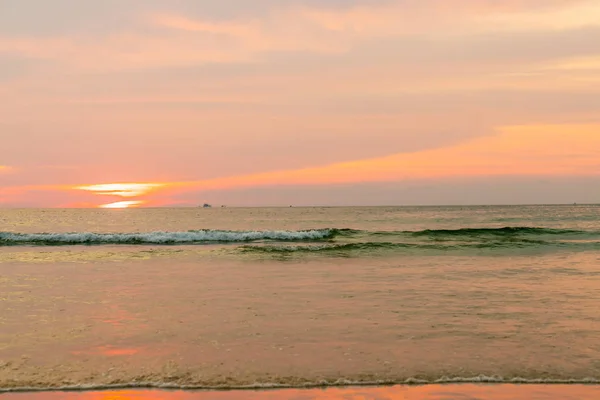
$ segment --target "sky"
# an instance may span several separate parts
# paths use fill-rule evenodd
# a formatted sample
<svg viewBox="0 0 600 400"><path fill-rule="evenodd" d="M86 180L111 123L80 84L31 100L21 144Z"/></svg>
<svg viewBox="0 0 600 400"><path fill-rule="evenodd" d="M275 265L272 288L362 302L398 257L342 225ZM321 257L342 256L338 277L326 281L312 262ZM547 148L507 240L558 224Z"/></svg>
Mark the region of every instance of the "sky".
<svg viewBox="0 0 600 400"><path fill-rule="evenodd" d="M600 203L600 0L80 0L0 0L0 207L118 207L196 206L203 203L234 206L289 205L352 205Z"/></svg>

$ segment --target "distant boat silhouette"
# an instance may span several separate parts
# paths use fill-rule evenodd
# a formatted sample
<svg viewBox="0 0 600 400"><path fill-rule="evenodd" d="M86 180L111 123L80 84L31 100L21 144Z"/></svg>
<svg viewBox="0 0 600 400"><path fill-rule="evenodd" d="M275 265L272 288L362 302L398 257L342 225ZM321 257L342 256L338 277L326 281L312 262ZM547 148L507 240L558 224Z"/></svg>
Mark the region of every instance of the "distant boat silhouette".
<svg viewBox="0 0 600 400"><path fill-rule="evenodd" d="M204 203L202 207L205 208L211 208L212 206L210 204L206 203Z"/></svg>

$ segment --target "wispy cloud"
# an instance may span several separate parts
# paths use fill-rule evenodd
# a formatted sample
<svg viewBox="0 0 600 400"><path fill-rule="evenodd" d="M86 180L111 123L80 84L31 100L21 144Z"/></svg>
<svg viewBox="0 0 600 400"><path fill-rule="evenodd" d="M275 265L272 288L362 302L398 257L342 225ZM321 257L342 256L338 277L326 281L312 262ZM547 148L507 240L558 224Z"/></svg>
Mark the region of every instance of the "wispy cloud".
<svg viewBox="0 0 600 400"><path fill-rule="evenodd" d="M562 60L548 65L544 67L547 70L573 71L594 72L600 73L600 55L595 56L587 57L579 57L568 59Z"/></svg>
<svg viewBox="0 0 600 400"><path fill-rule="evenodd" d="M597 0L335 0L243 1L182 0L175 2L136 2L125 8L117 2L81 2L56 16L58 7L40 4L42 18L30 15L30 7L15 3L11 16L0 15L0 121L2 164L19 166L17 173L1 167L2 203L98 205L123 201L147 201L146 206L168 201L169 194L282 185L306 185L487 176L594 174L597 169L597 129L583 126L600 122L600 9ZM104 182L142 182L131 187L87 185ZM534 132L533 126L543 127L546 136ZM517 130L495 128L518 124Z"/></svg>
<svg viewBox="0 0 600 400"><path fill-rule="evenodd" d="M192 32L200 32L214 34L220 34L237 37L255 34L256 28L253 24L248 22L212 21L207 21L197 20L181 15L165 13L153 13L146 18L150 24L171 29Z"/></svg>
<svg viewBox="0 0 600 400"><path fill-rule="evenodd" d="M523 10L522 12L510 14L502 13L489 16L483 20L485 23L489 23L492 28L499 30L521 31L526 30L564 30L582 28L593 26L600 26L600 3L595 0L583 0L566 2L567 7L553 8L544 11L534 10Z"/></svg>
<svg viewBox="0 0 600 400"><path fill-rule="evenodd" d="M0 54L15 54L32 58L56 60L76 68L91 71L195 65L206 63L259 62L263 53L287 51L338 54L346 52L370 39L399 37L408 40L418 34L431 39L445 40L449 38L503 32L513 32L518 35L524 32L575 29L600 25L600 5L595 1L555 1L545 7L538 1L487 2L464 0L453 2L451 8L446 1L432 0L428 1L396 1L368 4L359 2L355 6L338 9L317 6L293 5L275 8L269 13L259 16L242 15L235 19L215 19L190 16L176 11L152 12L144 14L140 18L150 27L167 29L141 33L139 29L123 30L100 35L40 37L24 36L0 36Z"/></svg>

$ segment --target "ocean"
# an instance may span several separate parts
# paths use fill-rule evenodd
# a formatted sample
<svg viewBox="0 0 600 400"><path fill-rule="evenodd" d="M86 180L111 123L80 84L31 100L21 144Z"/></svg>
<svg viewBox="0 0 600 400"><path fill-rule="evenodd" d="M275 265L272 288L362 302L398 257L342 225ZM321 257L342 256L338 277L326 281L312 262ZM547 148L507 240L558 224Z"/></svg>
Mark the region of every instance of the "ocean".
<svg viewBox="0 0 600 400"><path fill-rule="evenodd" d="M570 384L564 393L580 393L576 398L597 398L600 379L600 205L540 206L415 207L203 208L101 210L97 209L2 209L0 213L0 391L52 389L166 388L175 389L298 388L356 385L489 384L508 388L512 384Z"/></svg>

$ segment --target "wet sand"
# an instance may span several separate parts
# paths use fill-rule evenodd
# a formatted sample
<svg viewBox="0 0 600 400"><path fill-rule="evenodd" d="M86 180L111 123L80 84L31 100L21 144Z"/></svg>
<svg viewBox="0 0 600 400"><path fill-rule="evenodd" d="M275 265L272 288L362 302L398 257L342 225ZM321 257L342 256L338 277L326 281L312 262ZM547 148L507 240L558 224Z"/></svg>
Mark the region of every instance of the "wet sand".
<svg viewBox="0 0 600 400"><path fill-rule="evenodd" d="M296 389L261 391L203 391L197 392L171 391L127 390L84 392L60 392L14 393L4 394L1 398L8 400L194 400L334 400L507 400L596 400L600 398L600 386L567 385L483 385L461 384L461 385L400 386L388 387L361 387L314 389Z"/></svg>
<svg viewBox="0 0 600 400"><path fill-rule="evenodd" d="M127 260L110 262L78 262L0 263L0 388L51 388L82 385L118 385L149 383L201 387L236 387L260 384L299 386L318 383L403 383L412 380L440 383L459 378L511 383L516 378L540 383L581 382L600 377L598 297L597 255L584 253L547 257L479 258L469 257L423 257L394 259L252 260L209 259L184 251L157 258L147 251L132 252ZM545 273L553 263L557 263L552 274Z"/></svg>

